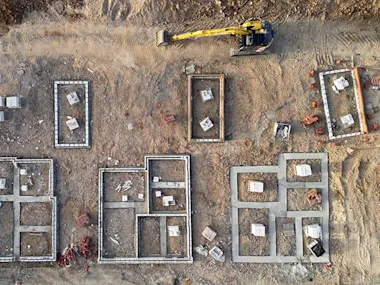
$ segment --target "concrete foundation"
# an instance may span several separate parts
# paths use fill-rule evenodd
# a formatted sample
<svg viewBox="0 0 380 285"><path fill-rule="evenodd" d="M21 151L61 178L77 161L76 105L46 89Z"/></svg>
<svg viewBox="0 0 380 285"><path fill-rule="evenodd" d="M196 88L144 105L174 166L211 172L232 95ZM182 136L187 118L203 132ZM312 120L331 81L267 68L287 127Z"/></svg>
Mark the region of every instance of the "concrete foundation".
<svg viewBox="0 0 380 285"><path fill-rule="evenodd" d="M267 263L305 262L322 263L326 263L330 261L329 252L329 224L328 175L328 157L327 153L288 153L279 155L279 162L278 166L235 166L230 168L231 204L232 244L232 262ZM239 209L245 208L265 208L269 209L269 226L270 256L244 256L240 255L239 239ZM263 173L277 173L278 185L278 202L240 202L238 196L238 173L256 173L258 172ZM322 211L287 211L287 189L294 189L296 188L319 188L322 192ZM321 162L321 176L322 178L320 182L287 182L286 166L289 159L319 159ZM322 221L322 231L323 235L322 240L325 253L319 257L312 256L306 257L303 251L303 241L302 218L319 217ZM295 217L296 256L279 256L277 253L276 230L276 217Z"/></svg>
<svg viewBox="0 0 380 285"><path fill-rule="evenodd" d="M145 157L145 168L103 168L99 170L99 226L98 261L101 264L138 263L193 263L192 255L191 224L191 196L190 173L190 156L186 155L150 155ZM110 258L105 256L104 246L105 242L104 230L104 209L112 209L121 208L133 208L135 215L135 230L134 239L135 251L135 257L126 257ZM104 185L104 173L117 173L121 172L140 173L144 175L145 179L145 196L146 198L144 202L104 202L105 190ZM151 199L151 192L152 188L156 188L160 189L165 188L182 188L186 189L186 210L182 213L175 212L153 213ZM167 217L186 217L186 240L187 246L186 250L187 254L183 257L173 257L168 255L167 222ZM159 242L160 253L156 256L141 256L140 251L142 238L140 233L141 221L143 217L152 218L157 218L159 221L159 229L160 235ZM152 182L151 162L156 160L163 161L184 161L185 175L181 182L166 181Z"/></svg>

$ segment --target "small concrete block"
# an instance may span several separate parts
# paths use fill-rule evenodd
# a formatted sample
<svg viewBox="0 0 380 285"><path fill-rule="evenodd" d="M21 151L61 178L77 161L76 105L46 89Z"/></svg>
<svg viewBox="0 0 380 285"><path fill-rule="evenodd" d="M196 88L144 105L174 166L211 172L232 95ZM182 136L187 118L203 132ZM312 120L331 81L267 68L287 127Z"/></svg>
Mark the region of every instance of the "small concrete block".
<svg viewBox="0 0 380 285"><path fill-rule="evenodd" d="M210 118L208 117L207 117L204 119L199 123L202 128L205 132L209 130L213 127L213 124Z"/></svg>
<svg viewBox="0 0 380 285"><path fill-rule="evenodd" d="M9 108L21 108L21 97L17 96L12 96L10 97L6 97L6 107Z"/></svg>
<svg viewBox="0 0 380 285"><path fill-rule="evenodd" d="M354 124L354 120L351 114L347 114L349 115L342 116L341 119L340 117L342 124L350 126Z"/></svg>
<svg viewBox="0 0 380 285"><path fill-rule="evenodd" d="M209 227L208 226L203 230L202 235L202 236L211 242L213 241L217 234L216 232Z"/></svg>
<svg viewBox="0 0 380 285"><path fill-rule="evenodd" d="M72 118L68 120L67 119L66 123L69 128L70 131L72 131L80 127L79 126L79 125L76 119L74 118Z"/></svg>
<svg viewBox="0 0 380 285"><path fill-rule="evenodd" d="M298 164L300 165L296 165L296 172L297 176L304 177L309 176L313 175L312 174L311 166L308 164Z"/></svg>
<svg viewBox="0 0 380 285"><path fill-rule="evenodd" d="M0 96L0 107L5 107L6 105L6 98L4 96Z"/></svg>
<svg viewBox="0 0 380 285"><path fill-rule="evenodd" d="M168 230L170 238L171 237L176 237L180 236L180 233L179 226L168 226Z"/></svg>
<svg viewBox="0 0 380 285"><path fill-rule="evenodd" d="M144 198L144 194L143 193L139 193L138 195L138 199L141 200L145 199Z"/></svg>
<svg viewBox="0 0 380 285"><path fill-rule="evenodd" d="M288 224L283 224L283 232L285 237L290 237L295 235L295 231L294 224L290 223L286 223Z"/></svg>
<svg viewBox="0 0 380 285"><path fill-rule="evenodd" d="M25 169L20 169L20 175L27 175L27 170Z"/></svg>
<svg viewBox="0 0 380 285"><path fill-rule="evenodd" d="M73 91L75 92L71 92L66 96L68 100L70 105L74 105L80 102L79 96L78 96L77 92Z"/></svg>
<svg viewBox="0 0 380 285"><path fill-rule="evenodd" d="M264 183L259 181L250 181L249 187L249 191L251 192L262 193L264 189Z"/></svg>
<svg viewBox="0 0 380 285"><path fill-rule="evenodd" d="M122 200L123 202L127 202L128 200L128 195L122 195Z"/></svg>
<svg viewBox="0 0 380 285"><path fill-rule="evenodd" d="M160 181L161 177L155 177L157 176L153 177L153 182L155 182L155 183Z"/></svg>
<svg viewBox="0 0 380 285"><path fill-rule="evenodd" d="M165 207L171 206L175 205L175 201L173 196L163 196L162 200L164 208Z"/></svg>
<svg viewBox="0 0 380 285"><path fill-rule="evenodd" d="M204 102L210 101L214 99L214 98L211 88L206 88L208 89L202 90L200 91L202 100Z"/></svg>
<svg viewBox="0 0 380 285"><path fill-rule="evenodd" d="M255 236L261 237L265 237L265 226L262 224L251 224L251 233Z"/></svg>
<svg viewBox="0 0 380 285"><path fill-rule="evenodd" d="M4 111L0 111L0 122L6 121L5 120L5 112Z"/></svg>
<svg viewBox="0 0 380 285"><path fill-rule="evenodd" d="M6 178L0 178L0 189L6 189Z"/></svg>
<svg viewBox="0 0 380 285"><path fill-rule="evenodd" d="M21 191L24 192L28 191L28 185L22 185L21 187Z"/></svg>
<svg viewBox="0 0 380 285"><path fill-rule="evenodd" d="M161 197L162 194L161 191L155 191L155 196L157 197Z"/></svg>

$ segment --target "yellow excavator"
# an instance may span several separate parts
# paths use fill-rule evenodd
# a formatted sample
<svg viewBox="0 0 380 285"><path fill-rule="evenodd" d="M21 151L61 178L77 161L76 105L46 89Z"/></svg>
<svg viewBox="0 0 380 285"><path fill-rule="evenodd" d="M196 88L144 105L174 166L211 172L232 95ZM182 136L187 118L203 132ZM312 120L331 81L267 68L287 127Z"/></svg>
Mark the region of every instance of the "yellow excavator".
<svg viewBox="0 0 380 285"><path fill-rule="evenodd" d="M158 31L156 39L157 46L164 46L170 43L190 39L194 39L202 37L219 36L227 35L236 36L239 40L239 44L238 49L231 49L230 55L235 56L252 55L261 54L272 44L274 37L274 31L273 24L267 21L249 19L240 25L235 27L220 28L218 29L201 30L171 35L165 30Z"/></svg>

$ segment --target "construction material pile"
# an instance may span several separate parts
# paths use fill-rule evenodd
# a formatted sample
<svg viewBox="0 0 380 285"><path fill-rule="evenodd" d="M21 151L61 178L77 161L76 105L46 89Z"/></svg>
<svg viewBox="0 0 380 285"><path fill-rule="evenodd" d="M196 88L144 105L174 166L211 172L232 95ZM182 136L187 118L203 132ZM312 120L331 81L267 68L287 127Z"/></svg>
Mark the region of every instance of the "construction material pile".
<svg viewBox="0 0 380 285"><path fill-rule="evenodd" d="M76 264L77 260L79 257L83 257L86 259L91 259L92 255L92 245L90 237L84 237L81 242L80 245L76 244L70 244L72 245L66 247L62 253L63 254L58 254L57 261L58 265L63 267L64 266L70 267L72 264Z"/></svg>

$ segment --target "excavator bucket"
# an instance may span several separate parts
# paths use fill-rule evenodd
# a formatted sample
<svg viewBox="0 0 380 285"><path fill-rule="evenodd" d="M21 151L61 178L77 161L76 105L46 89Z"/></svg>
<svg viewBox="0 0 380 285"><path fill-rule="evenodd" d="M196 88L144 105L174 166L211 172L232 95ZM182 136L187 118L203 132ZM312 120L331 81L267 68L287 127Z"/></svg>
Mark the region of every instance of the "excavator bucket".
<svg viewBox="0 0 380 285"><path fill-rule="evenodd" d="M169 44L169 36L167 31L165 30L161 30L157 32L156 37L156 45L159 46L164 46Z"/></svg>

